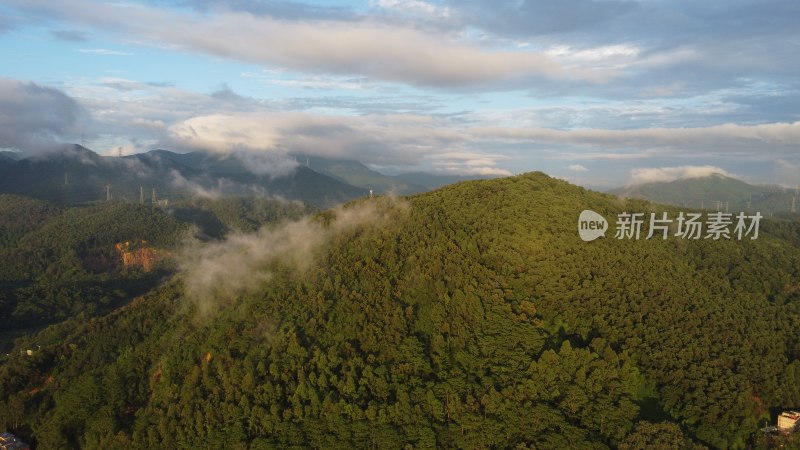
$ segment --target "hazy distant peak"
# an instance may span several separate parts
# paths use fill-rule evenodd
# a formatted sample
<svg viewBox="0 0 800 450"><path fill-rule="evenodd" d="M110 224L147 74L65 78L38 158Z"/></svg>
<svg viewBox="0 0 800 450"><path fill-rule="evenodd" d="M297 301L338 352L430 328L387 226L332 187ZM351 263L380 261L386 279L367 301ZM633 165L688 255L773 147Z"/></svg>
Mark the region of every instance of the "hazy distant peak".
<svg viewBox="0 0 800 450"><path fill-rule="evenodd" d="M21 156L18 152L10 151L0 151L0 161L15 161L19 160Z"/></svg>
<svg viewBox="0 0 800 450"><path fill-rule="evenodd" d="M729 177L732 175L722 168L716 166L706 165L699 166L689 165L684 166L664 167L644 167L631 170L631 178L627 186L643 185L652 183L669 182L678 180L713 177Z"/></svg>
<svg viewBox="0 0 800 450"><path fill-rule="evenodd" d="M54 148L50 151L46 151L33 154L21 154L19 160L28 160L34 162L73 161L86 165L97 165L103 161L101 156L92 150L79 144L64 144Z"/></svg>

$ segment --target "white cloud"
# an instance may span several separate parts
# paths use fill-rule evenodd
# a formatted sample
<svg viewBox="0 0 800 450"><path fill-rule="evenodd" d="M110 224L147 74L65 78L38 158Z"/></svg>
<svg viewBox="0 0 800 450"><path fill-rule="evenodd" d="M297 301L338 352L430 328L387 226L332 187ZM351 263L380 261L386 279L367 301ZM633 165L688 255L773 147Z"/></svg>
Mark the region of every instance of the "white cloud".
<svg viewBox="0 0 800 450"><path fill-rule="evenodd" d="M214 199L219 198L222 194L222 189L213 189L215 188L208 189L196 182L185 178L181 173L176 170L170 170L170 185L175 188L188 191L191 195L196 197ZM219 182L224 183L225 179L220 179Z"/></svg>
<svg viewBox="0 0 800 450"><path fill-rule="evenodd" d="M448 34L379 23L368 20L349 22L325 21L289 21L243 13L230 12L211 15L192 15L136 4L101 3L85 0L67 0L56 2L41 0L10 0L20 8L35 8L77 23L117 32L158 45L173 45L179 48L253 63L275 65L296 70L344 75L361 75L379 79L427 86L456 87L483 85L536 78L605 80L610 74L604 71L567 69L548 55L526 51L506 51L487 48L473 43L456 41ZM111 49L82 49L100 54L117 54Z"/></svg>
<svg viewBox="0 0 800 450"><path fill-rule="evenodd" d="M290 153L300 153L327 157L355 159L363 163L383 166L404 167L427 166L438 172L483 175L510 175L510 171L497 167L507 156L468 149L471 137L448 120L418 115L386 115L340 116L297 113L257 112L238 114L199 116L176 123L169 128L169 146L190 149L203 149L225 153L248 154L280 159Z"/></svg>
<svg viewBox="0 0 800 450"><path fill-rule="evenodd" d="M448 151L437 154L428 155L426 159L430 161L437 172L460 174L491 176L509 176L513 174L509 171L496 166L498 162L507 159L505 155L483 153L472 151Z"/></svg>
<svg viewBox="0 0 800 450"><path fill-rule="evenodd" d="M40 88L33 97L18 101L4 111L24 111L20 105L32 105L39 96L44 103L32 114L6 114L1 122L8 124L6 137L27 133L25 139L9 146L21 148L21 143L50 134L49 143L56 134L72 133L73 139L86 131L92 148L112 154L120 147L128 154L159 147L180 150L209 150L226 153L268 154L250 162L255 166L290 172L291 161L285 165L287 153L302 153L339 158L352 158L368 164L402 170L433 170L451 173L508 175L510 153L498 148L512 146L519 149L514 157L531 159L535 153L549 160L569 161L566 165L572 173L580 173L585 161L615 160L624 166L635 160L670 155L729 155L733 157L752 154L756 148L761 158L792 160L800 143L800 122L753 125L730 124L695 128L646 128L622 130L596 129L561 130L549 128L481 126L475 124L503 122L495 117L472 116L465 122L457 118L419 114L375 114L353 115L317 114L271 110L269 104L227 93L223 102L219 93L207 95L188 92L175 87L104 78L94 85L72 88L70 93L81 101L81 108L68 97L55 95L56 91ZM67 114L51 124L40 122L49 116L41 114L60 102L69 107L92 111L91 128L75 132L74 124L61 121ZM24 92L15 81L4 91L8 101Z"/></svg>
<svg viewBox="0 0 800 450"><path fill-rule="evenodd" d="M772 151L796 153L797 146L800 145L800 122L751 125L727 124L707 127L685 128L647 128L623 130L593 129L560 130L541 128L529 128L475 127L471 132L476 136L480 136L486 139L498 139L516 142L527 142L566 143L593 147L646 149L659 148L680 151L712 150L722 152L733 150L741 150L752 151L754 143L763 148L768 147Z"/></svg>
<svg viewBox="0 0 800 450"><path fill-rule="evenodd" d="M588 170L585 166L578 164L573 164L568 166L568 170L575 172L584 172L588 171Z"/></svg>
<svg viewBox="0 0 800 450"><path fill-rule="evenodd" d="M291 170L284 155L292 152L356 160L395 171L432 170L453 173L506 175L520 161L526 161L525 170L539 168L534 158L556 171L567 167L576 175L587 161L614 161L623 177L630 168L646 165L635 160L653 158L691 156L691 160L670 163L675 166L694 163L700 155L707 163L725 166L735 159L752 158L769 161L785 160L796 164L797 149L800 144L800 122L753 125L728 124L693 128L644 128L628 129L578 128L569 130L530 126L539 116L513 122L502 115L472 114L459 116L431 115L426 113L345 115L339 112L345 107L331 107L329 115L283 111L284 105L239 96L228 89L210 94L193 93L162 83L143 83L120 78L102 78L91 84L68 86L69 97L57 90L13 81L0 82L0 102L8 106L0 109L0 138L16 140L5 145L15 148L42 147L61 140L76 140L85 133L90 147L102 153L115 154L120 146L126 155L159 147L177 150L211 150L225 153L266 154L263 167ZM793 180L790 167L775 175L774 180ZM79 120L84 111L91 111L91 121ZM601 163L590 172L598 177L600 168L609 166ZM512 123L515 127L487 126L495 123ZM763 180L772 174L753 177Z"/></svg>
<svg viewBox="0 0 800 450"><path fill-rule="evenodd" d="M130 56L131 53L124 52L110 49L100 48L82 48L80 49L76 49L76 51L83 53L98 55L103 56Z"/></svg>
<svg viewBox="0 0 800 450"><path fill-rule="evenodd" d="M284 154L277 154L258 152L239 151L235 153L236 158L240 160L245 166L249 172L260 175L266 175L272 178L280 178L293 174L299 163L293 158Z"/></svg>
<svg viewBox="0 0 800 450"><path fill-rule="evenodd" d="M363 91L369 87L369 81L362 79L355 79L347 77L306 76L295 79L266 78L264 82L270 84L291 88L329 90Z"/></svg>
<svg viewBox="0 0 800 450"><path fill-rule="evenodd" d="M727 176L732 176L729 172L719 167L707 165L702 166L686 166L672 167L650 168L635 168L631 170L631 175L630 184L639 184L661 182L668 182L681 179L698 178L702 178L717 174Z"/></svg>
<svg viewBox="0 0 800 450"><path fill-rule="evenodd" d="M380 8L396 11L407 14L446 18L451 16L451 12L450 8L437 6L428 2L420 0L371 0L371 4Z"/></svg>
<svg viewBox="0 0 800 450"><path fill-rule="evenodd" d="M382 164L415 164L427 154L440 154L469 139L446 121L426 116L404 115L386 115L342 116L271 112L262 111L253 113L221 114L194 117L174 124L169 129L170 141L185 148L202 148L225 153L240 150L280 153L293 152L333 157L351 157L367 163Z"/></svg>
<svg viewBox="0 0 800 450"><path fill-rule="evenodd" d="M202 149L225 153L229 153L241 149L245 150L280 151L278 147L279 132L275 127L280 125L278 120L273 121L262 115L217 115L200 116L179 122L169 127L168 131L171 139L176 143L184 147Z"/></svg>
<svg viewBox="0 0 800 450"><path fill-rule="evenodd" d="M557 45L548 49L545 53L567 66L582 67L603 67L616 69L626 67L633 63L638 59L641 52L640 48L634 45L626 44L613 45L580 49L574 48L567 45Z"/></svg>

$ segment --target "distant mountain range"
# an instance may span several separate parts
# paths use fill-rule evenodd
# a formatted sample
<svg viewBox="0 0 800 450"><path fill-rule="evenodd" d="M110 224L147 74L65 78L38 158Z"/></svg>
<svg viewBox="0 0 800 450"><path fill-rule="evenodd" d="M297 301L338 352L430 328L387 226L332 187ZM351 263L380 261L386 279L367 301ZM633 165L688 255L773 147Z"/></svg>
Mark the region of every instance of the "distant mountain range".
<svg viewBox="0 0 800 450"><path fill-rule="evenodd" d="M0 151L0 161L17 161L19 158L19 154L15 152L7 151Z"/></svg>
<svg viewBox="0 0 800 450"><path fill-rule="evenodd" d="M646 183L618 188L608 192L618 196L628 198L640 198L655 202L691 208L737 211L759 211L763 213L781 213L792 212L794 198L795 211L800 210L800 196L795 189L787 189L780 186L754 185L720 174L713 174L705 177L689 178L665 182Z"/></svg>
<svg viewBox="0 0 800 450"><path fill-rule="evenodd" d="M161 149L139 154L122 157L101 156L89 149L78 145L69 145L56 152L41 156L22 158L18 152L0 152L0 193L18 194L66 204L77 204L111 200L150 203L160 200L176 200L189 197L217 197L223 195L265 195L299 201L322 208L368 195L371 189L376 195L391 191L400 194L420 192L470 178L419 173L404 175L390 176L379 173L356 161L297 156L298 166L292 170L291 166L279 172L267 173L286 162L250 158L250 155L223 155L203 152L177 153Z"/></svg>
<svg viewBox="0 0 800 450"><path fill-rule="evenodd" d="M342 159L333 159L314 156L296 155L298 162L314 170L349 184L366 189L372 189L376 192L393 192L397 194L410 194L428 191L446 185L458 182L486 178L479 176L439 175L422 172L415 172L396 175L386 175L371 169L358 161Z"/></svg>
<svg viewBox="0 0 800 450"><path fill-rule="evenodd" d="M71 145L56 153L12 161L7 159L0 162L0 193L24 195L65 204L77 204L111 199L132 202L143 201L147 203L161 199L173 200L190 197L217 197L221 195L252 195L261 194L301 201L321 208L369 194L366 190L346 184L327 176L302 167L283 177L273 177L254 173L235 157L201 153L180 154L162 150L123 157L105 157L79 145Z"/></svg>

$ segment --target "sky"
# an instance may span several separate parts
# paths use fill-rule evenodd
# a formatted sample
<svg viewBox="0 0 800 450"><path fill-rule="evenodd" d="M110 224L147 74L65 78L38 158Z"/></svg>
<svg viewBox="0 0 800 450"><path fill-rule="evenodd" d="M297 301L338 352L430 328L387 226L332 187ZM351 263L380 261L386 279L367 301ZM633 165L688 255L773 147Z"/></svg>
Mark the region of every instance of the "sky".
<svg viewBox="0 0 800 450"><path fill-rule="evenodd" d="M265 152L277 157L296 153L355 159L387 174L419 170L449 174L508 175L537 170L590 188L605 189L638 182L661 181L720 172L751 182L795 186L800 180L800 3L795 0L429 0L308 1L212 0L95 1L91 0L0 0L0 147L29 154L44 152L66 142L81 143L103 155L131 154L162 148L176 151Z"/></svg>

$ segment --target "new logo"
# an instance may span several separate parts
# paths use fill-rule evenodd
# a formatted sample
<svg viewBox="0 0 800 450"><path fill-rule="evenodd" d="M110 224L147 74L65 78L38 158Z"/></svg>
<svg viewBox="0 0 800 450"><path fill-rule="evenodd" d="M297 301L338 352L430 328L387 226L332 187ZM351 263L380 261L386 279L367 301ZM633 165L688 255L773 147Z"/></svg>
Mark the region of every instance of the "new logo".
<svg viewBox="0 0 800 450"><path fill-rule="evenodd" d="M597 213L591 210L585 210L580 213L578 224L579 237L584 241L592 241L602 236L605 236L605 233L608 228L608 223L604 217Z"/></svg>

